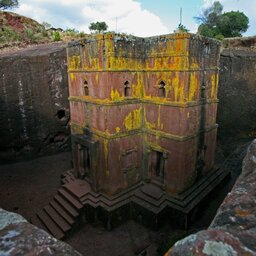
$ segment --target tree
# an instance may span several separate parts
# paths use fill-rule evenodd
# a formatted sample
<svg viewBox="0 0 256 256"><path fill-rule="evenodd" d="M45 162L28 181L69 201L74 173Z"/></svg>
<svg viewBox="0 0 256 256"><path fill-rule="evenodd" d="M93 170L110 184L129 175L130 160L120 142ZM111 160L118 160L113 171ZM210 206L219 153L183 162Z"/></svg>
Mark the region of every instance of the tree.
<svg viewBox="0 0 256 256"><path fill-rule="evenodd" d="M95 22L91 23L90 24L89 29L90 31L94 31L98 33L101 33L107 30L108 29L108 25L104 22L99 22L93 23Z"/></svg>
<svg viewBox="0 0 256 256"><path fill-rule="evenodd" d="M19 0L0 0L0 9L4 10L7 9L17 8L19 4L18 1Z"/></svg>
<svg viewBox="0 0 256 256"><path fill-rule="evenodd" d="M200 16L195 18L200 24L198 28L198 33L204 36L220 39L227 37L234 37L238 36L241 37L243 32L245 32L248 28L249 20L247 16L243 12L235 11L227 12L222 14L223 8L222 4L218 1L215 1L212 6L204 10Z"/></svg>
<svg viewBox="0 0 256 256"><path fill-rule="evenodd" d="M176 33L185 33L189 32L189 28L188 30L184 24L183 26L180 22L178 26L174 31Z"/></svg>
<svg viewBox="0 0 256 256"><path fill-rule="evenodd" d="M43 23L42 21L42 25L43 25L45 29L49 29L53 26L49 23L44 21Z"/></svg>
<svg viewBox="0 0 256 256"><path fill-rule="evenodd" d="M197 23L201 23L209 25L215 25L216 22L219 16L222 14L223 8L222 4L219 1L215 1L212 6L202 11L204 12L199 16L197 17L193 17L199 22Z"/></svg>
<svg viewBox="0 0 256 256"><path fill-rule="evenodd" d="M247 16L242 12L236 11L232 11L230 12L224 13L220 18L217 23L217 25L221 33L224 37L241 37L243 32L246 32L249 26L248 27L249 20Z"/></svg>

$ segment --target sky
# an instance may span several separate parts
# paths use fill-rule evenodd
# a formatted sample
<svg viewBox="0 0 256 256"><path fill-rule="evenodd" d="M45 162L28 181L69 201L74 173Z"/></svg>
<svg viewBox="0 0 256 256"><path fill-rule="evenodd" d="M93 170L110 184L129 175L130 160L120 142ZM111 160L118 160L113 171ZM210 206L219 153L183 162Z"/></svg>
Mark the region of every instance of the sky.
<svg viewBox="0 0 256 256"><path fill-rule="evenodd" d="M74 29L88 33L90 32L88 28L91 22L104 21L107 23L109 31L132 34L136 36L150 36L171 33L175 30L180 22L180 10L182 7L182 24L186 26L192 33L196 33L198 25L193 17L197 16L201 13L203 9L209 7L215 0L19 0L20 7L12 11L37 20L39 23L46 22L57 28L67 29L68 28ZM256 0L219 0L224 7L224 12L232 11L243 11L249 18L250 22L248 31L243 35L248 36L256 35Z"/></svg>

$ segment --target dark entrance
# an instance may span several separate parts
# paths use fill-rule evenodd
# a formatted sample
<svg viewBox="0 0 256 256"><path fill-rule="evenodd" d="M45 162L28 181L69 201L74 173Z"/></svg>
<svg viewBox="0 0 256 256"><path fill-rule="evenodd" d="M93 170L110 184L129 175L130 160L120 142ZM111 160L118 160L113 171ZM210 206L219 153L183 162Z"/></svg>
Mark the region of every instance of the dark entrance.
<svg viewBox="0 0 256 256"><path fill-rule="evenodd" d="M78 164L77 168L78 172L78 177L81 178L90 178L91 176L91 163L90 152L89 148L86 147L79 144L77 144L78 153L77 155L78 159L77 164Z"/></svg>
<svg viewBox="0 0 256 256"><path fill-rule="evenodd" d="M156 181L159 182L163 183L164 181L164 171L165 159L164 152L159 151L155 150L152 150L151 153L151 178Z"/></svg>

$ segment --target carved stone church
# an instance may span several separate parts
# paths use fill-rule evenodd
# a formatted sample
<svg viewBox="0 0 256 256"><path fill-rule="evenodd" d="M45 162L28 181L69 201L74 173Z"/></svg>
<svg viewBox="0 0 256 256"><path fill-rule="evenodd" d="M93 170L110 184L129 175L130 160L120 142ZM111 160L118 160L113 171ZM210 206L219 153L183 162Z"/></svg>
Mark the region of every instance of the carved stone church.
<svg viewBox="0 0 256 256"><path fill-rule="evenodd" d="M219 56L220 46L217 41L187 33L180 33L144 38L109 33L102 35L89 35L80 41L69 43L67 53L68 59L69 86L74 174L77 180L75 184L66 184L66 188L85 206L85 215L89 218L97 212L97 216L111 226L129 218L141 219L157 224L163 214L183 216L182 222L186 225L188 213L212 190L216 187L225 176L214 164L217 127L216 122Z"/></svg>

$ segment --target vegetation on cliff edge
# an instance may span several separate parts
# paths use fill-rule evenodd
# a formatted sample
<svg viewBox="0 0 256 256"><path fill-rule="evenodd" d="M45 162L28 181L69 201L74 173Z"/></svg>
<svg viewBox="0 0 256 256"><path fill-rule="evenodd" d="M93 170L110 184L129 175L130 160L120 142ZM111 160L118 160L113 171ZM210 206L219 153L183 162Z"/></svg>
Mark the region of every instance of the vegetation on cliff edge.
<svg viewBox="0 0 256 256"><path fill-rule="evenodd" d="M242 33L246 32L249 26L249 20L247 16L242 12L238 11L234 11L223 13L223 5L219 1L215 1L212 6L204 10L202 14L195 18L200 24L198 28L198 33L204 36L210 37L212 38L221 39L233 37L241 37Z"/></svg>

